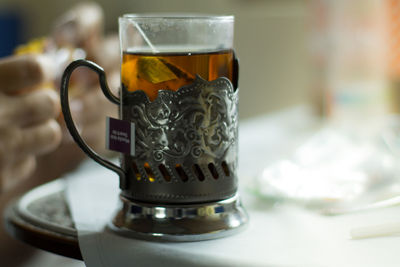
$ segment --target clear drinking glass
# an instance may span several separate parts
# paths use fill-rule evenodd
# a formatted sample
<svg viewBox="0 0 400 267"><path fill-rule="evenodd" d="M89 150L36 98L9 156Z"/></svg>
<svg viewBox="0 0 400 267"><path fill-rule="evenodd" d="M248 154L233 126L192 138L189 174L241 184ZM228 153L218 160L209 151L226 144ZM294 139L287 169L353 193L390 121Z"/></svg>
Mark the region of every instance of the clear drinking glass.
<svg viewBox="0 0 400 267"><path fill-rule="evenodd" d="M225 77L233 81L234 56L233 49L233 34L234 16L222 16L148 15L139 15L129 14L119 18L120 40L122 54L121 77L122 86L129 91L144 90L152 101L156 98L158 90L176 90L185 85L192 83L197 75L208 81L221 77Z"/></svg>

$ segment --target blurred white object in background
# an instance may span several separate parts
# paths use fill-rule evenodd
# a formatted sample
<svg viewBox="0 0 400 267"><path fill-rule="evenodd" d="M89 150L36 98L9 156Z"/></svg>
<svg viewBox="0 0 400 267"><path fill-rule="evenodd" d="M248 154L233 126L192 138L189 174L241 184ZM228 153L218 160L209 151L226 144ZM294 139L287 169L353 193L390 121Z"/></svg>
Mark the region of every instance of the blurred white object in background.
<svg viewBox="0 0 400 267"><path fill-rule="evenodd" d="M400 167L399 163L400 147L400 130L398 117L387 117L379 126L375 132L370 131L368 126L358 125L357 129L337 126L337 124L327 124L323 126L296 148L291 156L285 157L268 162L260 173L256 175L249 187L257 195L274 201L287 200L312 208L316 208L322 213L329 215L359 211L391 205L400 204L400 199L393 201L385 201L400 195Z"/></svg>

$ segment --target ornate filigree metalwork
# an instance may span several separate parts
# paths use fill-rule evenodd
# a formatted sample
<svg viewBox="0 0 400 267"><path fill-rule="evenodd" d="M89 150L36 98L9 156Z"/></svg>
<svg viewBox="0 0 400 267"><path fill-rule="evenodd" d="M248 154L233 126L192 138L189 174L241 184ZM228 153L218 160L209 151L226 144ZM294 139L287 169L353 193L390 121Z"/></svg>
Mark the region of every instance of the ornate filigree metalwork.
<svg viewBox="0 0 400 267"><path fill-rule="evenodd" d="M236 181L238 112L238 92L234 90L231 82L227 79L222 77L210 82L203 79L198 76L193 84L180 88L177 92L165 90L160 90L157 97L152 103L143 91L128 92L123 88L122 119L134 122L136 127L135 145L136 157L124 156L124 167L130 169L133 161L136 166L131 172L138 172L141 178L128 182L130 196L137 198L155 198L159 201L164 198L172 200L191 201L198 199L222 199L233 195L236 190ZM147 187L142 185L140 191L135 192L135 185L129 186L129 183L140 183L149 183ZM190 184L190 182L202 182L201 190L194 185L176 186L185 183ZM156 187L162 187L162 191L155 190ZM194 165L197 166L197 177ZM203 181L199 176L204 176Z"/></svg>

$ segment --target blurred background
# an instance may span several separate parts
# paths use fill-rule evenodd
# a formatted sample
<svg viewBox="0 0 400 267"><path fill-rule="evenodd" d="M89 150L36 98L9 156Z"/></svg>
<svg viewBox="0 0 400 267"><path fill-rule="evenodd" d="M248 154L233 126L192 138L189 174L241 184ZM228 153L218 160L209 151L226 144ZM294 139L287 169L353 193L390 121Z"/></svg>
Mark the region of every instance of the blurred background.
<svg viewBox="0 0 400 267"><path fill-rule="evenodd" d="M396 52L400 38L399 19L399 1L395 0L284 0L171 0L167 1L159 0L96 0L105 10L105 29L106 33L117 32L117 18L124 13L158 12L193 12L235 15L235 47L240 59L241 68L240 79L241 96L240 117L246 118L303 103L311 104L319 114L331 118L364 119L366 114L373 116L398 111L398 102L399 94L396 88L396 78L400 72L398 65L400 53ZM23 0L0 0L0 33L3 38L0 44L0 55L5 56L11 53L16 45L26 42L32 38L46 35L52 28L53 21L65 11L80 1L42 0L35 1Z"/></svg>
<svg viewBox="0 0 400 267"><path fill-rule="evenodd" d="M390 114L399 114L400 107L400 0L201 0L95 0L103 7L105 18L104 29L106 33L117 33L117 18L126 13L161 12L191 12L235 15L235 48L240 60L240 118L247 119L300 105L309 106L319 118L347 123L376 121ZM52 30L54 21L69 8L82 1L76 0L0 0L0 58L12 54L15 47L34 38L45 36ZM393 141L400 152L400 117L396 117L397 126ZM354 144L353 139L346 140L342 150L344 155L353 153L349 144ZM321 147L332 135L324 134L312 149ZM334 142L327 150L326 154L337 154L330 152L338 146ZM276 151L282 150L282 143L273 141L277 147ZM275 151L268 147L268 153L276 155ZM374 149L374 163L380 154L376 154ZM291 137L299 133L293 129ZM269 139L263 135L260 139ZM40 264L29 266L45 266ZM397 168L394 172L397 178ZM299 124L305 122L300 119Z"/></svg>
<svg viewBox="0 0 400 267"><path fill-rule="evenodd" d="M105 18L105 32L117 32L117 18L121 15L127 13L156 12L193 12L235 15L235 45L240 61L240 86L241 90L240 103L240 117L245 118L305 102L310 101L311 75L311 67L309 55L309 17L310 5L309 1L299 0L209 0L198 1L192 0L116 0L112 1L102 0L96 0L104 8ZM15 45L26 42L31 38L44 36L51 30L53 21L69 8L80 1L76 0L65 1L57 0L0 0L0 33L2 37L0 44L0 55L4 56L12 52Z"/></svg>

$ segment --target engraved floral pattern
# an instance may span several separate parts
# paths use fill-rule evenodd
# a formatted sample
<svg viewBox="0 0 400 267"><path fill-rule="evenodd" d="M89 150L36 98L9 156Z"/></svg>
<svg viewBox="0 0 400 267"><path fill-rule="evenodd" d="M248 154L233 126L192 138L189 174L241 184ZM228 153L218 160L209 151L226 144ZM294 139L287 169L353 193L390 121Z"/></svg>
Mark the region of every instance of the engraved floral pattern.
<svg viewBox="0 0 400 267"><path fill-rule="evenodd" d="M124 102L122 110L124 119L129 119L136 123L136 158L158 162L176 162L180 159L191 157L195 161L200 158L209 159L221 159L227 156L227 152L236 154L238 114L237 108L238 104L238 96L229 80L225 78L219 78L209 83L198 76L193 84L180 88L177 92L162 90L153 102L149 101L147 97L143 91L129 92L123 89Z"/></svg>

